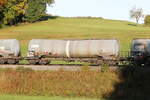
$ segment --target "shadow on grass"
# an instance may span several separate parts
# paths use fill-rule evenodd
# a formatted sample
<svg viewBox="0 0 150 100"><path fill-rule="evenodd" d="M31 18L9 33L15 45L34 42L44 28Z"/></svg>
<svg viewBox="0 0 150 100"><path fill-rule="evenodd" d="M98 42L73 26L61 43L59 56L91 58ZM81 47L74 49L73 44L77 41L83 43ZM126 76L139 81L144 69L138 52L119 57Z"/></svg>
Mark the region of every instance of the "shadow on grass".
<svg viewBox="0 0 150 100"><path fill-rule="evenodd" d="M53 16L47 15L42 17L41 16L40 21L45 21L49 19L56 19L60 16Z"/></svg>
<svg viewBox="0 0 150 100"><path fill-rule="evenodd" d="M0 20L0 30L2 27L2 22Z"/></svg>
<svg viewBox="0 0 150 100"><path fill-rule="evenodd" d="M150 100L150 68L148 67L131 66L127 66L123 67L120 71L120 78L121 82L115 85L115 89L111 94L110 92L110 96L109 100Z"/></svg>
<svg viewBox="0 0 150 100"><path fill-rule="evenodd" d="M130 23L127 25L132 26L137 26L139 25Z"/></svg>

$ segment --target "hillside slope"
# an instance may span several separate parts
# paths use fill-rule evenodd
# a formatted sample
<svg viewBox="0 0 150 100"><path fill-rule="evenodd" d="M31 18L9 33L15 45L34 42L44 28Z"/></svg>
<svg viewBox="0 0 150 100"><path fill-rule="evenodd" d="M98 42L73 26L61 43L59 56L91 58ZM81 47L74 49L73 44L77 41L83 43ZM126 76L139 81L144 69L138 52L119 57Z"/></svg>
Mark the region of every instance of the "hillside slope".
<svg viewBox="0 0 150 100"><path fill-rule="evenodd" d="M14 26L0 30L0 38L15 38L20 40L22 45L22 51L25 53L27 49L27 43L30 39L37 38L56 39L94 39L109 38L118 39L120 42L121 46L121 50L124 51L129 50L130 46L130 43L133 38L150 38L150 29L149 27L145 27L141 25L135 26L135 24L130 22L124 21L108 20L104 19L92 18L57 18L55 19L50 19L46 21L39 22L32 24L23 24L18 26Z"/></svg>

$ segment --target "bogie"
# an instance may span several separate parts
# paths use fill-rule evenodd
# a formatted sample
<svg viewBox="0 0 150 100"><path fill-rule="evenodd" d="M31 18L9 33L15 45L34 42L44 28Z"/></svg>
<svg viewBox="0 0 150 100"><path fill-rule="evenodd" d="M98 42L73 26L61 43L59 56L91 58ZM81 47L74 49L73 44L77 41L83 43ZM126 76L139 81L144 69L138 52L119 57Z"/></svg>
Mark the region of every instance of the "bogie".
<svg viewBox="0 0 150 100"><path fill-rule="evenodd" d="M4 59L0 59L0 64L5 64L7 61Z"/></svg>
<svg viewBox="0 0 150 100"><path fill-rule="evenodd" d="M34 65L38 64L38 60L36 60L30 59L32 60L28 60L29 64Z"/></svg>
<svg viewBox="0 0 150 100"><path fill-rule="evenodd" d="M39 62L40 65L46 65L50 63L50 61L46 59L40 59Z"/></svg>
<svg viewBox="0 0 150 100"><path fill-rule="evenodd" d="M9 64L16 64L17 62L17 60L13 59L8 59L7 62Z"/></svg>

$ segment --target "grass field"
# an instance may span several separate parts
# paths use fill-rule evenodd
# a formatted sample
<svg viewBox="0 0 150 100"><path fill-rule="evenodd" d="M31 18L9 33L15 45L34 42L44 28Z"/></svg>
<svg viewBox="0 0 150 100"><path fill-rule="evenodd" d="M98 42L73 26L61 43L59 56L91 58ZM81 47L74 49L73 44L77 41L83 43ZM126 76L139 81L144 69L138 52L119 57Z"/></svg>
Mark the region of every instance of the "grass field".
<svg viewBox="0 0 150 100"><path fill-rule="evenodd" d="M15 38L19 40L20 40L22 49L23 55L26 55L27 48L27 44L29 40L36 38L53 39L102 39L106 38L111 39L118 39L121 45L121 51L125 51L129 50L131 41L134 38L150 38L150 29L149 27L145 27L142 25L137 25L136 27L135 23L133 23L125 21L109 20L97 18L59 18L61 17L54 19L50 19L46 21L39 22L32 24L22 24L17 26L13 26L8 28L1 29L0 32L0 38Z"/></svg>
<svg viewBox="0 0 150 100"><path fill-rule="evenodd" d="M12 96L12 95L2 95L0 96L0 100L104 100L104 99L87 99L87 98L40 97L40 96ZM106 100L106 99L105 100Z"/></svg>

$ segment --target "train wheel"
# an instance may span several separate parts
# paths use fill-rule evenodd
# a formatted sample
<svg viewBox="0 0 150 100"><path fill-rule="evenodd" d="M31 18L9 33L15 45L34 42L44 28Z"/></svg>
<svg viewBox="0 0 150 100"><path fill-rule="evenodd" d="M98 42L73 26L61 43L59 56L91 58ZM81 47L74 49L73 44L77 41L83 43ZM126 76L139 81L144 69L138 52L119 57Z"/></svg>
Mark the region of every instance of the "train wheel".
<svg viewBox="0 0 150 100"><path fill-rule="evenodd" d="M0 59L0 64L5 64L6 62L6 60L2 59Z"/></svg>
<svg viewBox="0 0 150 100"><path fill-rule="evenodd" d="M110 65L108 66L113 66L114 64L114 62L110 60L111 61L106 61L106 64Z"/></svg>
<svg viewBox="0 0 150 100"><path fill-rule="evenodd" d="M19 60L17 60L15 64L19 64Z"/></svg>
<svg viewBox="0 0 150 100"><path fill-rule="evenodd" d="M101 60L100 61L96 61L95 64L96 66L100 66L103 65L104 62Z"/></svg>
<svg viewBox="0 0 150 100"><path fill-rule="evenodd" d="M46 65L50 62L48 60L42 59L39 61L40 66L41 65Z"/></svg>
<svg viewBox="0 0 150 100"><path fill-rule="evenodd" d="M34 65L38 64L37 63L37 61L35 60L28 60L29 64Z"/></svg>
<svg viewBox="0 0 150 100"><path fill-rule="evenodd" d="M12 59L8 59L7 63L10 64L16 64L16 60Z"/></svg>

